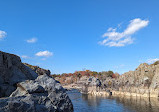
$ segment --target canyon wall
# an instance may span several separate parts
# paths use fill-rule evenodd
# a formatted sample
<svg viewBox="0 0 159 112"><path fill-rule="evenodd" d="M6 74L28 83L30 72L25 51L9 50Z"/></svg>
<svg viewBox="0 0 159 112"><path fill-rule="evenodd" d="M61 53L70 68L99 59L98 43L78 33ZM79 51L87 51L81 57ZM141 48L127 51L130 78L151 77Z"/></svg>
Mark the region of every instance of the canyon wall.
<svg viewBox="0 0 159 112"><path fill-rule="evenodd" d="M158 98L159 96L159 62L155 62L155 63L150 65L145 63L139 65L134 71L130 71L118 76L112 77L111 77L108 75L103 79L100 73L97 77L91 76L82 76L77 79L79 80L76 80L70 84L66 83L67 82L72 82L69 80L72 80L71 77L65 77L65 81L64 85L66 85L65 88L67 85L67 88L74 88L81 89L79 90L83 93L98 95L103 95L107 96L109 95L120 96L118 95L126 96L130 96L149 97L153 97ZM99 81L102 84L98 85Z"/></svg>

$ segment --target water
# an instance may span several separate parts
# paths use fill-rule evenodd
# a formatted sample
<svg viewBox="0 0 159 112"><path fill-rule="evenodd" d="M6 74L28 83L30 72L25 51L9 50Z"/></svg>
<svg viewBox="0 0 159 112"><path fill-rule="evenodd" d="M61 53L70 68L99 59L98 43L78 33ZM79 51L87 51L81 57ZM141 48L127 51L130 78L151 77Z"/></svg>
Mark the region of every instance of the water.
<svg viewBox="0 0 159 112"><path fill-rule="evenodd" d="M97 97L89 95L83 95L76 90L72 90L67 92L72 102L74 107L74 111L77 112L159 112L159 101L158 99L140 98L134 98L116 97Z"/></svg>

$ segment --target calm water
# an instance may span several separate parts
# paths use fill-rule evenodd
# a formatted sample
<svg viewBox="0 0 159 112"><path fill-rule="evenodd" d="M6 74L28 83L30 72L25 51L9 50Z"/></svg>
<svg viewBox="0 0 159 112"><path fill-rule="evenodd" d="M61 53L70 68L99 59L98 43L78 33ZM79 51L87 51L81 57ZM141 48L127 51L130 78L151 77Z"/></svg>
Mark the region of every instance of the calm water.
<svg viewBox="0 0 159 112"><path fill-rule="evenodd" d="M89 95L83 95L76 90L71 90L73 91L68 91L68 94L74 106L74 111L77 112L159 112L159 100L157 99L152 99L144 98L146 99L132 98L134 99L130 98L116 97L117 98L110 97L106 98L102 97L96 97Z"/></svg>

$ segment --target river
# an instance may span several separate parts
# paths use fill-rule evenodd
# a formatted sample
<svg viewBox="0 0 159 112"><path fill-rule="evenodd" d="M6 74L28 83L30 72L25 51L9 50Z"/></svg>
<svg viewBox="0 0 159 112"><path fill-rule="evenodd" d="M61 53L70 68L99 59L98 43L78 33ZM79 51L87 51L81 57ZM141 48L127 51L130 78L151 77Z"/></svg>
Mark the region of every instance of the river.
<svg viewBox="0 0 159 112"><path fill-rule="evenodd" d="M89 95L84 95L77 91L79 90L75 90L67 91L67 92L73 104L74 108L74 112L159 112L159 101L158 99L140 98L134 98L126 97L128 98L122 97L97 97Z"/></svg>

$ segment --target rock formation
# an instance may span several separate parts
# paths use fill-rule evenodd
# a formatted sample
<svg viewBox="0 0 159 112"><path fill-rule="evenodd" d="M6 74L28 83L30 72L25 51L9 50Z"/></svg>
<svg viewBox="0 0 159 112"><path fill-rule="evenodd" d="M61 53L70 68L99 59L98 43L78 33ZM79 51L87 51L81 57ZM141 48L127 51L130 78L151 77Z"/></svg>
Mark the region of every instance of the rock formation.
<svg viewBox="0 0 159 112"><path fill-rule="evenodd" d="M86 81L82 84L82 88L81 92L85 94L89 94L90 93L99 91L99 90L101 86L102 85L100 80L97 78L91 76L89 77L88 77ZM85 80L83 77L82 80L79 81Z"/></svg>
<svg viewBox="0 0 159 112"><path fill-rule="evenodd" d="M10 98L5 98L1 100L0 101L0 112L9 112L7 111L16 112L14 111L21 112L25 112L23 111L30 112L71 112L73 111L73 106L68 96L63 88L60 84L60 83L55 80L51 77L47 75L40 75L42 76L38 76L37 79L33 80L27 80L23 82L18 83L17 86L18 86L16 90L10 95Z"/></svg>
<svg viewBox="0 0 159 112"><path fill-rule="evenodd" d="M73 106L71 102L71 101L63 88L60 83L53 78L49 76L50 72L48 75L44 69L43 72L37 72L40 70L38 69L43 70L39 68L34 71L27 66L22 63L19 57L15 55L2 52L0 52L0 112L58 112L73 112ZM39 73L39 77L38 75L37 73Z"/></svg>
<svg viewBox="0 0 159 112"><path fill-rule="evenodd" d="M124 92L128 92L128 94L137 96L137 95L141 96L150 97L159 97L159 79L158 81L159 77L159 65L155 65L153 64L149 65L145 63L141 64L135 71L131 71L126 73L122 75L116 80L114 84L118 89L120 91Z"/></svg>
<svg viewBox="0 0 159 112"><path fill-rule="evenodd" d="M24 80L28 80L35 79L38 75L28 67L21 63L21 61L20 57L16 56L17 55L5 53L0 51L0 97L6 97L10 95L16 88L16 83L24 81Z"/></svg>
<svg viewBox="0 0 159 112"><path fill-rule="evenodd" d="M97 78L90 76L83 76L77 81L76 85L74 84L72 88L80 88L81 85L82 91L81 89L82 93L89 94L97 94L102 95L100 94L108 95L113 94L111 95L117 96L121 95L130 96L151 97L159 98L159 62L155 62L155 63L150 65L145 63L139 65L139 67L134 71L130 71L123 74L119 76L114 78L110 77L106 77L106 79L102 81L101 81ZM96 86L99 84L101 86Z"/></svg>
<svg viewBox="0 0 159 112"><path fill-rule="evenodd" d="M24 63L24 65L28 66L30 68L39 75L41 75L45 74L50 75L50 70L48 70L41 68L38 66L34 66L27 63Z"/></svg>
<svg viewBox="0 0 159 112"><path fill-rule="evenodd" d="M137 67L135 71L130 71L125 73L121 75L117 78L116 79L108 78L103 82L102 83L102 87L106 90L111 90L114 95L118 95L135 96L152 97L159 97L159 64L153 64L149 65L145 63L141 64L140 64L138 68Z"/></svg>

